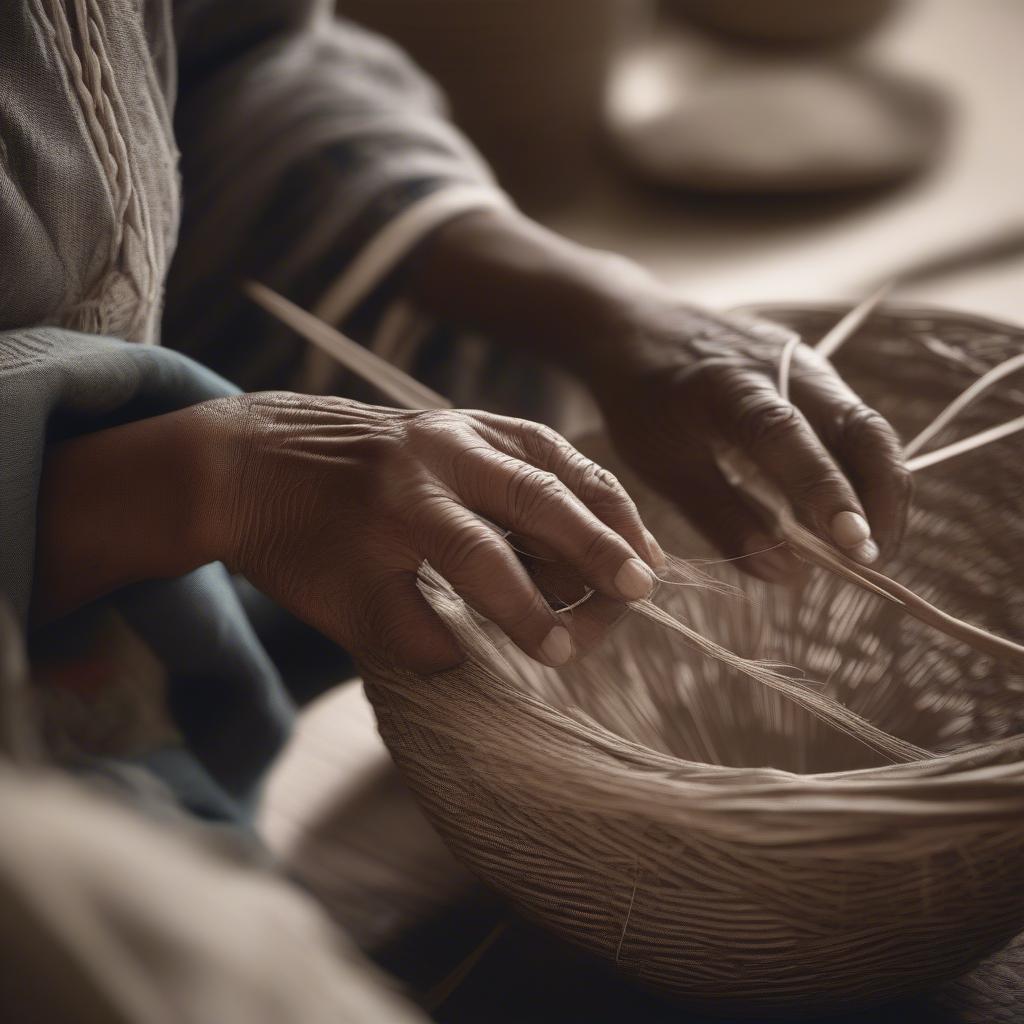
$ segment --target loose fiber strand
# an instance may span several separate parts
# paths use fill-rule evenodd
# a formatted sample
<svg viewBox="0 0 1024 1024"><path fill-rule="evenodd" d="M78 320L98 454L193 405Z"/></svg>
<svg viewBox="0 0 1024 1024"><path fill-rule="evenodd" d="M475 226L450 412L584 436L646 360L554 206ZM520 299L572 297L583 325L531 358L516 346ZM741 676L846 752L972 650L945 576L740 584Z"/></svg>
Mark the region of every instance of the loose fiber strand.
<svg viewBox="0 0 1024 1024"><path fill-rule="evenodd" d="M1024 352L1004 361L980 377L939 413L931 423L903 447L906 458L914 456L931 440L950 424L957 416L981 397L993 385L1024 368Z"/></svg>
<svg viewBox="0 0 1024 1024"><path fill-rule="evenodd" d="M895 761L914 761L930 756L929 752L890 735L874 726L837 702L814 691L809 685L782 676L767 665L740 657L706 637L648 600L630 602L631 609L662 626L678 633L707 655L788 698L822 721Z"/></svg>

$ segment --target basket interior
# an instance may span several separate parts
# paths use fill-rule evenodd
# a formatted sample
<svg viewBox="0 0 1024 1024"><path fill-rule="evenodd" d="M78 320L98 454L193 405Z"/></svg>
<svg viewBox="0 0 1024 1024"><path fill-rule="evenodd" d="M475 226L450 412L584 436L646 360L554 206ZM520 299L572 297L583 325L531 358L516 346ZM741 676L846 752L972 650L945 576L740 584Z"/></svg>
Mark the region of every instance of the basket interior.
<svg viewBox="0 0 1024 1024"><path fill-rule="evenodd" d="M736 654L790 665L870 722L892 734L938 753L1024 731L1024 676L934 631L874 596L817 569L799 589L769 587L722 563L708 571L740 589L735 597L663 585L655 601ZM617 734L685 760L740 767L770 766L800 773L837 771L883 764L881 756L741 674L690 649L683 639L635 615L628 615L604 643L577 664L559 672L539 668L510 651L524 685L572 715L589 717ZM913 512L902 550L884 571L942 609L1015 640L1024 637L1024 466L1019 435L918 472ZM909 440L983 371L1020 351L1024 335L1017 330L968 316L930 311L900 311L877 315L834 360L847 381ZM934 444L940 445L1022 414L1024 380L1006 380L966 412ZM708 549L674 512L620 472L666 549L684 558L705 557ZM815 341L839 316L836 310L787 308L761 311ZM605 463L615 460L588 446Z"/></svg>

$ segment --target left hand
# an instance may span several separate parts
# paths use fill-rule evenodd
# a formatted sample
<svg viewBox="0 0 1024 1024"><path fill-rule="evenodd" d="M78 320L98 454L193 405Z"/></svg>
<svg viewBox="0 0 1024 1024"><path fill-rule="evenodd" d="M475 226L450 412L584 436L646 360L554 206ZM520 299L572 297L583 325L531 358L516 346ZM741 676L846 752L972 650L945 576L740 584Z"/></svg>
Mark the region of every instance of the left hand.
<svg viewBox="0 0 1024 1024"><path fill-rule="evenodd" d="M860 562L870 563L897 546L906 519L911 479L903 464L900 444L891 426L848 387L825 359L803 344L795 352L790 377L791 402L782 399L777 386L778 364L785 333L766 324L764 329L688 307L670 297L657 295L633 305L627 328L619 325L617 342L606 346L587 378L605 416L612 440L628 463L649 483L672 500L726 557L744 556L773 546L775 542L751 504L725 479L714 458L716 446L737 446L789 499L798 520ZM788 551L778 548L743 560L744 567L767 580L785 580L799 565Z"/></svg>

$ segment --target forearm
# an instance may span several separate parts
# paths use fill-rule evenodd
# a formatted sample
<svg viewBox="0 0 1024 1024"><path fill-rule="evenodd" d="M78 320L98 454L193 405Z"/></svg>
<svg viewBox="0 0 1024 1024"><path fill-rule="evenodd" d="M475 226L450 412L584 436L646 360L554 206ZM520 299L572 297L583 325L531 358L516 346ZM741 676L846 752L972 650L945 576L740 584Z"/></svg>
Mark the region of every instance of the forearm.
<svg viewBox="0 0 1024 1024"><path fill-rule="evenodd" d="M506 342L541 355L587 381L609 363L609 356L633 331L633 324L652 294L665 291L642 267L624 258L578 245L510 210L469 213L436 231L411 261L406 278L408 292L423 309L454 324L481 330L499 342Z"/></svg>
<svg viewBox="0 0 1024 1024"><path fill-rule="evenodd" d="M47 451L38 501L36 564L31 613L34 623L47 622L124 586L141 580L179 576L210 560L203 550L197 525L201 512L194 507L198 472L196 436L189 409L127 424L51 445Z"/></svg>

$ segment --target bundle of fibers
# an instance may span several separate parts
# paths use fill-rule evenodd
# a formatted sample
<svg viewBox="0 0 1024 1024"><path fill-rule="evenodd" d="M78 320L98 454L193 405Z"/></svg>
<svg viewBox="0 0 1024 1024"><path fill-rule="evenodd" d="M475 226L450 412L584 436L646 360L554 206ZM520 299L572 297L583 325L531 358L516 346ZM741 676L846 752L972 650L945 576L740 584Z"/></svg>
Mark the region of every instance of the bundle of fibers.
<svg viewBox="0 0 1024 1024"><path fill-rule="evenodd" d="M1024 674L1020 662L942 632L871 589L817 566L794 588L767 587L728 563L700 562L702 545L674 513L621 472L660 540L687 561L650 601L633 606L599 648L559 671L536 665L469 611L440 578L425 572L423 590L460 637L469 657L460 668L427 680L379 663L362 666L382 735L408 783L455 854L520 911L640 981L706 1012L762 1019L855 1010L916 991L964 971L1024 929ZM907 538L886 574L932 605L997 637L1024 638L1024 475L1018 434L920 470ZM978 318L927 309L877 313L834 360L842 375L910 440L985 372L1021 352L1024 331ZM1010 376L935 434L937 445L1022 415L1024 395ZM836 319L831 307L763 310L813 340Z"/></svg>

